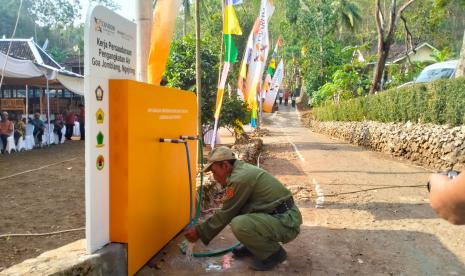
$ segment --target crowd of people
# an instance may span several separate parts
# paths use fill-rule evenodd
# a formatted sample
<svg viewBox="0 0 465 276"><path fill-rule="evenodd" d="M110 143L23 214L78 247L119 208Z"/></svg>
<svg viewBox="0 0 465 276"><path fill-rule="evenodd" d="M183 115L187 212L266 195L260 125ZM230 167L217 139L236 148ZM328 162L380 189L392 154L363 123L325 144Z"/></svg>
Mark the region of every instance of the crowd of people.
<svg viewBox="0 0 465 276"><path fill-rule="evenodd" d="M21 137L25 140L26 132L26 125L29 124L34 126L33 134L34 140L35 147L42 147L48 141L43 141L44 134L48 125L48 119L42 120L39 112L34 113L32 117L28 118L19 113L9 113L5 111L1 112L0 131L1 153L5 153L9 137L13 137L16 148L19 148L19 141ZM79 114L72 111L66 111L62 113L55 113L53 118L51 118L50 123L53 127L53 133L57 135L59 139L54 143L59 144L63 137L63 128L67 129L64 134L67 140L71 140L76 133L74 130L75 128L76 122L79 122L79 131L77 132L80 136L80 140L85 140L84 119L85 121L84 107L81 103L79 106Z"/></svg>
<svg viewBox="0 0 465 276"><path fill-rule="evenodd" d="M279 90L278 97L279 95L279 104L280 106L283 102L284 99L284 104L286 107L289 103L289 98L291 99L291 103L292 107L295 107L296 103L296 95L295 95L287 90L286 89L283 93L283 90Z"/></svg>

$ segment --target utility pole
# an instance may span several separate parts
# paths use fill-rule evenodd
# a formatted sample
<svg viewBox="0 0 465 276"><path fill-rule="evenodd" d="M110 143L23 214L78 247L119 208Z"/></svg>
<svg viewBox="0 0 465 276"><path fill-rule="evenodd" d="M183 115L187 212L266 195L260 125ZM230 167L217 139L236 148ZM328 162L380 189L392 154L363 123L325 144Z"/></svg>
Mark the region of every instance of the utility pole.
<svg viewBox="0 0 465 276"><path fill-rule="evenodd" d="M196 91L197 95L198 121L198 131L199 139L203 139L202 135L203 131L202 129L201 114L202 114L201 109L201 67L200 44L200 38L201 40L200 33L200 0L195 0L195 18L196 40ZM198 147L198 163L200 164L202 158L201 154L202 150Z"/></svg>
<svg viewBox="0 0 465 276"><path fill-rule="evenodd" d="M152 17L153 9L152 0L136 0L136 15L135 15L137 27L137 33L136 37L137 45L137 69L136 76L138 81L143 82L147 82L147 62L149 54L151 37L151 33Z"/></svg>

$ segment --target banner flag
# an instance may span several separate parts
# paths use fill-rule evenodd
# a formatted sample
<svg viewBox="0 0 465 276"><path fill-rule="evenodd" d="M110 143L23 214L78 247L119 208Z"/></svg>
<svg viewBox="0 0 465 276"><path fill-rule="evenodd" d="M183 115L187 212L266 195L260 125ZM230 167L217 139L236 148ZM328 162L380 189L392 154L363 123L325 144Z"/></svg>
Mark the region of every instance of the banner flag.
<svg viewBox="0 0 465 276"><path fill-rule="evenodd" d="M239 73L238 81L237 90L239 96L242 100L246 101L247 97L246 78L247 78L247 67L250 62L251 54L252 54L253 42L253 30L249 35L245 49Z"/></svg>
<svg viewBox="0 0 465 276"><path fill-rule="evenodd" d="M147 70L147 83L159 85L163 75L169 54L171 42L176 24L176 20L182 1L180 0L158 0L153 13L153 17L151 35L151 46L148 59Z"/></svg>
<svg viewBox="0 0 465 276"><path fill-rule="evenodd" d="M225 62L223 66L223 69L218 85L216 104L214 116L215 120L213 132L213 137L211 143L211 147L214 148L218 125L220 115L222 106L224 91L226 82L230 67L231 62L237 62L238 51L234 43L232 35L242 35L242 31L235 11L233 6L234 2L231 0L226 0L226 5L224 11L223 31L225 47Z"/></svg>
<svg viewBox="0 0 465 276"><path fill-rule="evenodd" d="M263 106L263 111L268 112L272 112L272 109L281 84L284 77L284 64L282 59L278 65L278 66L271 82L270 90L269 91L266 95Z"/></svg>
<svg viewBox="0 0 465 276"><path fill-rule="evenodd" d="M269 64L266 76L264 82L262 94L262 98L264 99L266 94L270 89L270 85L272 81L272 78L274 75L276 67L276 61L279 47L283 46L282 45L282 40L281 36L279 36L274 49L272 56L272 58ZM263 108L259 110L262 112ZM262 113L259 114L262 115Z"/></svg>
<svg viewBox="0 0 465 276"><path fill-rule="evenodd" d="M258 30L253 30L257 33L255 34L254 39L251 58L249 66L248 71L246 82L247 98L247 102L249 106L252 110L257 108L256 93L258 84L263 73L266 59L269 49L268 26L269 13L273 11L273 7L269 5L269 0L262 0L261 3L260 12L258 20Z"/></svg>
<svg viewBox="0 0 465 276"><path fill-rule="evenodd" d="M248 96L249 89L247 81L248 72L251 70L250 65L252 58L252 52L254 49L254 41L255 37L259 34L260 28L260 15L262 15L262 11L257 18L251 31L248 38L243 57L240 69L240 73L238 78L237 93L241 99L248 102L249 94ZM262 3L265 2L262 0L261 7L260 11L265 10L268 22L274 11L274 7L271 0L266 1L266 4ZM267 8L263 9L264 5Z"/></svg>

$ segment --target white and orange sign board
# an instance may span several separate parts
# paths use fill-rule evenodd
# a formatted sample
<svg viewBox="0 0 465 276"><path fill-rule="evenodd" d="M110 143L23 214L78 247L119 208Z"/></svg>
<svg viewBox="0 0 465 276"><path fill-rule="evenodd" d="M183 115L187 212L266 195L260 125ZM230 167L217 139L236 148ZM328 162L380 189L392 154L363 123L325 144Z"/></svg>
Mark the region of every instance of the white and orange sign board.
<svg viewBox="0 0 465 276"><path fill-rule="evenodd" d="M86 233L87 250L91 253L102 247L110 241L109 232L109 114L109 79L136 79L136 24L124 18L112 11L102 6L96 6L89 10L86 21L84 43L85 68L84 72L85 78L84 82L85 96L85 127L86 131L85 150L85 165Z"/></svg>
<svg viewBox="0 0 465 276"><path fill-rule="evenodd" d="M195 93L171 88L156 86L134 81L110 80L110 87L110 163L110 238L112 242L128 243L128 275L133 275L189 223L189 210L190 194L195 195L195 185L190 186L185 143L174 143L160 142L160 138L178 139L182 136L197 136L197 106ZM192 181L195 183L197 142L191 139L188 143ZM195 213L195 196L193 196L192 209Z"/></svg>

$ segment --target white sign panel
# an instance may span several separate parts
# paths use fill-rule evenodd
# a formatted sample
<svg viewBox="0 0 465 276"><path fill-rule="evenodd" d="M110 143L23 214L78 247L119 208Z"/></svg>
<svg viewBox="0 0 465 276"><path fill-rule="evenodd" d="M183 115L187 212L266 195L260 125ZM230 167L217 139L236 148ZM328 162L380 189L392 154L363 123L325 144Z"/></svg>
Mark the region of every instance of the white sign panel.
<svg viewBox="0 0 465 276"><path fill-rule="evenodd" d="M109 242L109 132L108 79L129 79L134 80L136 76L136 24L124 18L103 6L96 6L88 12L85 29L85 79L84 83L85 97L85 124L86 130L85 153L86 232L87 250L91 253L102 247Z"/></svg>

